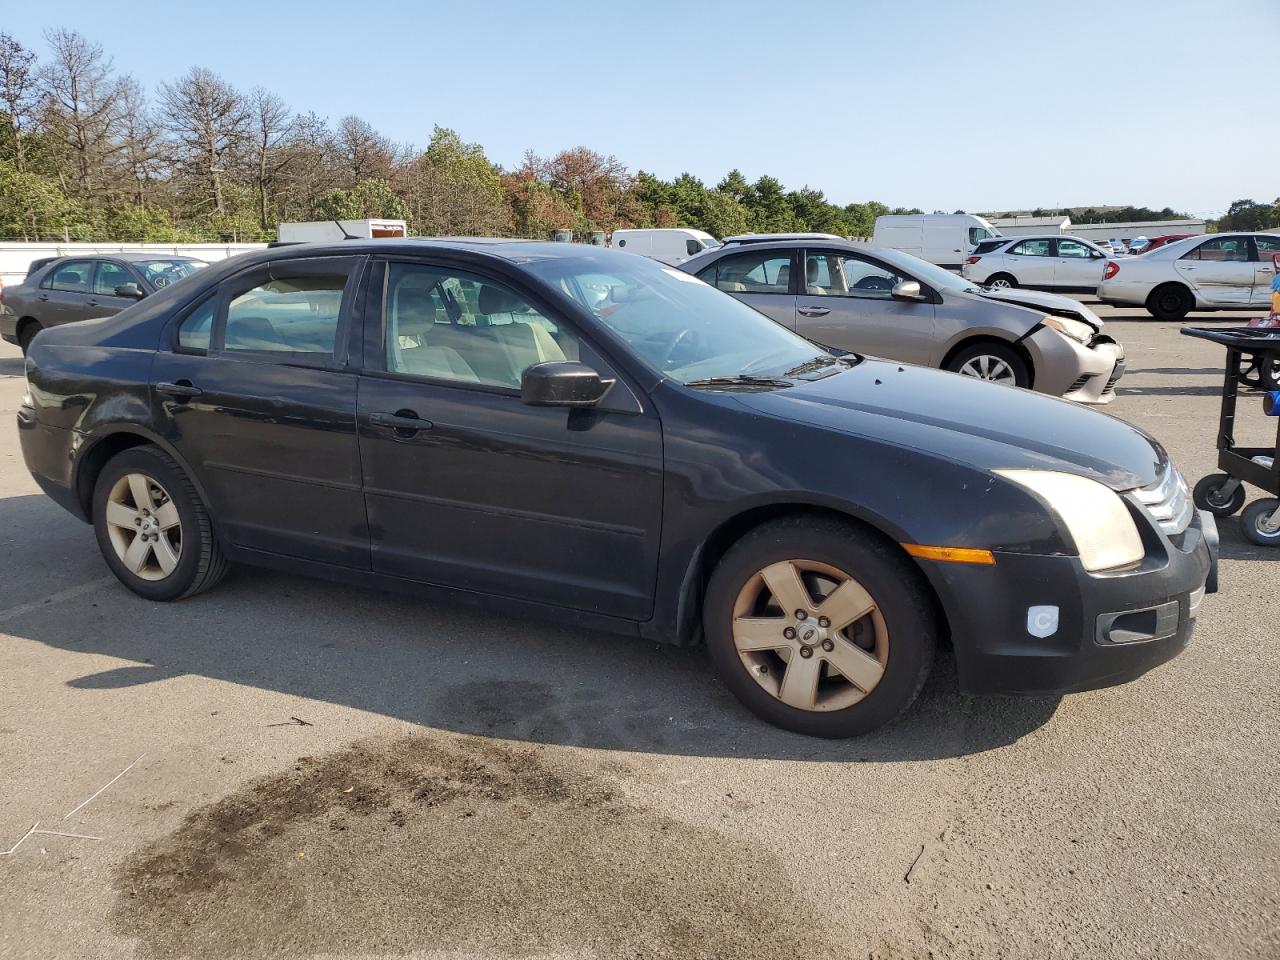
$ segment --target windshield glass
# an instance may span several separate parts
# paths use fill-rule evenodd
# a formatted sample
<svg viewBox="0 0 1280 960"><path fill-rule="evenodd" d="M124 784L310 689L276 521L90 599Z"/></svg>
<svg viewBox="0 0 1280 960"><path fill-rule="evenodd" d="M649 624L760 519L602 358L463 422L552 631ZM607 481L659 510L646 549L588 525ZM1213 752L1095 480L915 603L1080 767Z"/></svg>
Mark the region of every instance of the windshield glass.
<svg viewBox="0 0 1280 960"><path fill-rule="evenodd" d="M136 264L143 272L145 278L150 284L158 289L166 286L195 272L199 269L208 265L203 261L184 259L157 260L140 262Z"/></svg>
<svg viewBox="0 0 1280 960"><path fill-rule="evenodd" d="M822 350L753 309L688 274L646 258L616 256L566 259L555 258L525 264L528 271L557 287L586 308L629 345L653 369L682 383L719 377L779 376L820 358L832 365L837 362Z"/></svg>
<svg viewBox="0 0 1280 960"><path fill-rule="evenodd" d="M721 242L713 238L707 237L700 238L703 248L708 250L717 248L721 246Z"/></svg>

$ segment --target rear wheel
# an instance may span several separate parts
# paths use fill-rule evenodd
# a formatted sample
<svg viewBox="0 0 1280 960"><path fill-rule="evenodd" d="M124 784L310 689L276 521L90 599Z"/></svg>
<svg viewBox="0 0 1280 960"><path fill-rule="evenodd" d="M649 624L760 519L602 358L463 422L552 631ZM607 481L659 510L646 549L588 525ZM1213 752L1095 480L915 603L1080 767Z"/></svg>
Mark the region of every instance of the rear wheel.
<svg viewBox="0 0 1280 960"><path fill-rule="evenodd" d="M1255 544L1270 547L1280 547L1280 499L1266 498L1255 501L1246 508L1241 516L1241 527L1245 537Z"/></svg>
<svg viewBox="0 0 1280 960"><path fill-rule="evenodd" d="M1015 277L1007 273L998 273L991 276L988 280L985 286L989 289L997 290L1018 288L1019 284Z"/></svg>
<svg viewBox="0 0 1280 960"><path fill-rule="evenodd" d="M1244 486L1224 473L1206 475L1198 481L1193 490L1193 500L1197 507L1208 511L1217 517L1225 517L1235 514L1245 502L1246 494Z"/></svg>
<svg viewBox="0 0 1280 960"><path fill-rule="evenodd" d="M982 342L961 349L947 361L946 369L963 375L1011 386L1028 387L1031 382L1030 370L1025 360L1011 347L996 342Z"/></svg>
<svg viewBox="0 0 1280 960"><path fill-rule="evenodd" d="M19 345L24 356L28 354L31 343L36 335L41 329L40 324L34 320L26 320L20 328L18 335Z"/></svg>
<svg viewBox="0 0 1280 960"><path fill-rule="evenodd" d="M1180 321L1195 307L1194 297L1186 287L1177 283L1167 283L1158 287L1149 295L1146 306L1149 313L1157 319L1165 321Z"/></svg>
<svg viewBox="0 0 1280 960"><path fill-rule="evenodd" d="M894 720L916 699L932 664L938 631L931 600L906 556L861 530L841 522L796 518L769 523L751 532L731 548L718 565L708 587L703 615L709 653L723 681L750 710L774 725L823 738L861 735Z"/></svg>
<svg viewBox="0 0 1280 960"><path fill-rule="evenodd" d="M93 497L94 528L102 555L117 578L132 591L150 600L167 601L191 596L216 584L226 573L227 563L213 534L210 519L190 480L173 459L156 447L146 446L126 450L109 461L99 475Z"/></svg>

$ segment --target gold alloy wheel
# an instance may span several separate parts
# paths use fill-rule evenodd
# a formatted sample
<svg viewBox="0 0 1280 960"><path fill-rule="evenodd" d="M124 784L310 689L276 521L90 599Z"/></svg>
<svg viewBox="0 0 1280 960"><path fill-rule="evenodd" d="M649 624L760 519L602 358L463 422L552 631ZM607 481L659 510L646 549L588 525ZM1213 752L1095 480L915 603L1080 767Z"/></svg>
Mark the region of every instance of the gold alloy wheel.
<svg viewBox="0 0 1280 960"><path fill-rule="evenodd" d="M155 479L140 473L129 473L115 482L107 498L105 519L107 532L117 556L127 569L140 578L152 581L163 580L172 573L178 563L182 547L181 523L176 506L167 492Z"/></svg>
<svg viewBox="0 0 1280 960"><path fill-rule="evenodd" d="M832 565L808 560L791 560L771 564L751 577L739 592L733 611L733 637L739 656L752 678L767 692L789 706L806 711L834 711L855 705L876 687L883 675L888 659L888 629L875 601L861 584Z"/></svg>

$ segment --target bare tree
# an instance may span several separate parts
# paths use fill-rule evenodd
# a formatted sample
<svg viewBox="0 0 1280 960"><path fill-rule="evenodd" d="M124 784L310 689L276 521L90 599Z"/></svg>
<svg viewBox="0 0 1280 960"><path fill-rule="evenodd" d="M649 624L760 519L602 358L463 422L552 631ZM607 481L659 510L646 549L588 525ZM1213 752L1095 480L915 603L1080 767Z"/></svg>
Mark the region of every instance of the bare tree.
<svg viewBox="0 0 1280 960"><path fill-rule="evenodd" d="M132 201L140 207L146 207L163 172L162 153L159 130L146 102L142 89L132 77L125 77L121 85L121 114L119 128L119 140L122 148L121 155L124 176L129 182Z"/></svg>
<svg viewBox="0 0 1280 960"><path fill-rule="evenodd" d="M35 66L36 56L8 34L0 33L0 105L12 130L14 140L15 166L19 172L25 172L26 162L24 136L35 123L38 100L38 90Z"/></svg>
<svg viewBox="0 0 1280 960"><path fill-rule="evenodd" d="M326 121L312 112L295 116L288 141L282 146L282 151L288 158L288 165L277 188L280 218L305 220L317 219L320 199L343 181L342 162L337 145Z"/></svg>
<svg viewBox="0 0 1280 960"><path fill-rule="evenodd" d="M339 121L335 138L352 185L369 178L389 179L393 171L395 162L395 149L389 140L376 132L372 126L359 117L348 115Z"/></svg>
<svg viewBox="0 0 1280 960"><path fill-rule="evenodd" d="M105 56L101 46L90 42L76 31L59 28L45 34L50 47L50 58L39 71L40 80L51 107L51 118L72 153L74 161L74 177L83 195L90 195L105 178L105 167L119 148L111 136L119 116L121 93L120 81L112 76L113 60Z"/></svg>
<svg viewBox="0 0 1280 960"><path fill-rule="evenodd" d="M249 97L255 166L255 184L258 191L260 223L264 231L269 229L271 224L270 212L271 200L277 180L295 159L293 154L283 148L291 134L294 126L289 109L279 97L260 87L252 89Z"/></svg>
<svg viewBox="0 0 1280 960"><path fill-rule="evenodd" d="M240 158L250 136L250 116L242 95L216 74L203 67L194 67L175 84L162 84L160 88L160 123L172 139L178 168L206 188L215 214L220 216L226 213L223 189L223 178Z"/></svg>

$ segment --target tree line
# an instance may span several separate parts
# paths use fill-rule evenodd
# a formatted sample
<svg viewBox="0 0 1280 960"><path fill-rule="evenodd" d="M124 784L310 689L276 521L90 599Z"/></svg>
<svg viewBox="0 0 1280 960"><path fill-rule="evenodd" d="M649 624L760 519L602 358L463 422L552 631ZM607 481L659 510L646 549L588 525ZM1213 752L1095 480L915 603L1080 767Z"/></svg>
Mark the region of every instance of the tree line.
<svg viewBox="0 0 1280 960"><path fill-rule="evenodd" d="M750 182L736 169L712 187L688 173L668 181L581 146L544 158L529 151L515 170L490 162L479 144L464 142L456 132L436 125L425 148L395 143L356 115L336 120L295 110L267 88L242 89L200 65L151 92L117 70L104 48L72 29L47 31L43 56L6 33L0 33L0 239L180 242L270 240L279 221L376 217L406 219L413 234L547 236L551 230L608 231L622 227L693 226L721 236L748 231L816 231L869 237L877 215L898 211L876 202L838 206L808 187L790 191L770 175Z"/></svg>

